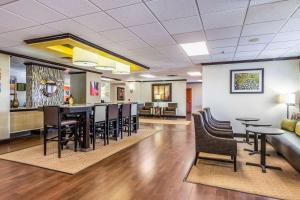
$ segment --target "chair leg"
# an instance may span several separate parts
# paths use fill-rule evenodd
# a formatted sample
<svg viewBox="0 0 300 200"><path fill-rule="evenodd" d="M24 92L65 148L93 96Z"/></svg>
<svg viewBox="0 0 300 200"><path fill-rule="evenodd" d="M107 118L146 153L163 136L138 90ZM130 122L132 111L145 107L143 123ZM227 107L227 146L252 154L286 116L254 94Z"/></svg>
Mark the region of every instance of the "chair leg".
<svg viewBox="0 0 300 200"><path fill-rule="evenodd" d="M44 156L46 156L47 152L47 137L48 133L47 135L48 131L47 127L44 127Z"/></svg>
<svg viewBox="0 0 300 200"><path fill-rule="evenodd" d="M237 163L236 156L233 156L234 166L234 172L238 171L237 170Z"/></svg>
<svg viewBox="0 0 300 200"><path fill-rule="evenodd" d="M77 124L75 124L74 129L75 129L74 132L74 149L76 153L77 151L77 145L78 139L77 135L78 137L77 128Z"/></svg>
<svg viewBox="0 0 300 200"><path fill-rule="evenodd" d="M58 128L58 158L61 158L61 148L62 144L61 139L61 130L62 129Z"/></svg>
<svg viewBox="0 0 300 200"><path fill-rule="evenodd" d="M198 155L200 153L196 152L195 155L194 165L198 164L197 163Z"/></svg>

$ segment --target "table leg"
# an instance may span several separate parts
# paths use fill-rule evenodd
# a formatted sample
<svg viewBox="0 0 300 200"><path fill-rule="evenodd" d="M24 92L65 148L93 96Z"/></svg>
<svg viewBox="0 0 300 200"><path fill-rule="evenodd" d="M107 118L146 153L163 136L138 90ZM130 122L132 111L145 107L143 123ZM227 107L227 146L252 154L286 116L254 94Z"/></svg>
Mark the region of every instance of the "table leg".
<svg viewBox="0 0 300 200"><path fill-rule="evenodd" d="M90 112L86 112L84 113L83 114L83 119L85 123L84 122L83 133L83 138L82 147L82 151L88 151L90 147L90 135L89 137L90 133Z"/></svg>
<svg viewBox="0 0 300 200"><path fill-rule="evenodd" d="M246 129L246 139L243 140L243 142L248 144L251 145L252 145L253 142L250 142L249 133ZM245 125L246 128L250 126L249 125Z"/></svg>

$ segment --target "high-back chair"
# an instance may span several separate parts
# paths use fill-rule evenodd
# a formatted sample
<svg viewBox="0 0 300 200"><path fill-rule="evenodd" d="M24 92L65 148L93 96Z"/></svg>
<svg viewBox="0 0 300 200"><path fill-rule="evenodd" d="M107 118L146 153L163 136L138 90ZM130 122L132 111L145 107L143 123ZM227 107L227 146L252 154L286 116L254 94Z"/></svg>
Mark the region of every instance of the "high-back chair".
<svg viewBox="0 0 300 200"><path fill-rule="evenodd" d="M205 109L207 108L203 109L204 112L207 118L208 123L212 126L218 129L227 129L232 130L232 128L230 124L230 122L226 124L227 123L221 124L223 123L216 123L212 120L212 116L210 110L211 109Z"/></svg>
<svg viewBox="0 0 300 200"><path fill-rule="evenodd" d="M63 149L63 145L67 142L72 140L73 142L74 140L74 151L77 151L77 144L78 140L77 138L78 134L77 131L77 127L78 121L76 120L62 120L62 115L60 111L60 107L58 106L45 106L43 107L44 117L44 155L48 154L47 153L47 142L50 141L57 141L58 143L58 157L61 158L61 150ZM63 133L66 129L68 127L73 128L73 137L69 137L67 139ZM53 130L57 131L57 135L48 138L49 130Z"/></svg>
<svg viewBox="0 0 300 200"><path fill-rule="evenodd" d="M195 147L196 155L194 163L195 166L197 163L197 159L203 159L219 161L234 163L234 171L236 171L236 167L237 147L237 143L234 139L218 137L211 135L206 129L204 124L203 113L198 113L200 114L193 114L195 130ZM202 157L198 155L202 152L206 153L215 154L226 155L231 156L231 160L227 160L207 157Z"/></svg>
<svg viewBox="0 0 300 200"><path fill-rule="evenodd" d="M93 110L94 110L92 135L91 139L93 143L93 148L95 151L95 146L96 138L100 136L103 140L104 138L104 145L106 145L106 124L107 126L106 117L107 113L106 112L107 106L105 105L95 105Z"/></svg>
<svg viewBox="0 0 300 200"><path fill-rule="evenodd" d="M121 115L119 121L119 128L121 135L121 140L123 137L123 128L125 127L127 129L128 135L129 137L131 134L131 120L130 113L131 105L129 104L122 104L121 107Z"/></svg>
<svg viewBox="0 0 300 200"><path fill-rule="evenodd" d="M231 121L224 121L216 120L213 116L211 112L211 109L208 107L203 109L207 114L209 118L209 121L213 124L218 126L218 125L220 126L231 127L230 122Z"/></svg>
<svg viewBox="0 0 300 200"><path fill-rule="evenodd" d="M119 135L118 126L119 124L118 119L119 115L119 111L118 104L109 104L107 107L107 143L105 144L109 144L109 136L111 133L116 140L117 140Z"/></svg>
<svg viewBox="0 0 300 200"><path fill-rule="evenodd" d="M139 127L139 122L138 118L139 120L138 111L138 104L134 103L133 104L132 102L130 111L131 121L131 131L137 133L137 129L139 128L138 125Z"/></svg>

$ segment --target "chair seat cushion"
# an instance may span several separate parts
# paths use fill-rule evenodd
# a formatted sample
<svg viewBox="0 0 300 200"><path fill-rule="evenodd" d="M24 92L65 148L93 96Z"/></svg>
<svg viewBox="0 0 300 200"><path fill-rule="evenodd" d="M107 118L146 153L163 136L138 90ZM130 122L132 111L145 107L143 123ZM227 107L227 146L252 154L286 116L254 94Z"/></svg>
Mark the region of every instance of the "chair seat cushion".
<svg viewBox="0 0 300 200"><path fill-rule="evenodd" d="M78 122L75 120L64 120L61 122L61 126L72 125L76 124Z"/></svg>

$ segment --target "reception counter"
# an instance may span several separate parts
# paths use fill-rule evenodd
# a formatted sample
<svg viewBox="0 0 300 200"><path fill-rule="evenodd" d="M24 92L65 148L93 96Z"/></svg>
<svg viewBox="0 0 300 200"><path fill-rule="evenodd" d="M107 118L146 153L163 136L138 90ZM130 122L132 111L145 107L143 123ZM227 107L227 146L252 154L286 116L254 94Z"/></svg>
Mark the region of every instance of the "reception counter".
<svg viewBox="0 0 300 200"><path fill-rule="evenodd" d="M43 112L38 111L38 109L36 108L12 108L10 111L10 133L16 133L21 132L35 130L44 128L43 127Z"/></svg>

